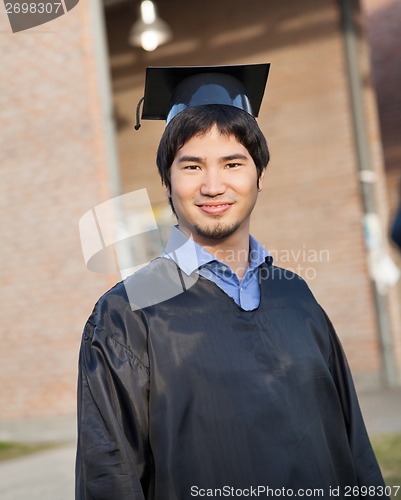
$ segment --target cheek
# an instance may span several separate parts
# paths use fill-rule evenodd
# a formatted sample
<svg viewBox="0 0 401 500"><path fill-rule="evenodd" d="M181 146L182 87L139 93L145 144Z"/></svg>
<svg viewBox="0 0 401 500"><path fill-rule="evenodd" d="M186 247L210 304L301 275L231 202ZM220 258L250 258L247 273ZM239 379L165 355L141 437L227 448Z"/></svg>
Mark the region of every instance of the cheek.
<svg viewBox="0 0 401 500"><path fill-rule="evenodd" d="M238 192L245 196L248 196L253 197L258 191L258 180L256 176L254 177L250 178L248 177L241 180L243 181L238 183L237 188Z"/></svg>
<svg viewBox="0 0 401 500"><path fill-rule="evenodd" d="M185 206L192 198L192 197L186 185L185 187L181 185L180 186L174 185L174 186L170 191L170 196L176 206Z"/></svg>
<svg viewBox="0 0 401 500"><path fill-rule="evenodd" d="M171 181L170 196L176 199L189 200L195 196L197 187L196 180L189 178L184 178L177 176L172 176Z"/></svg>

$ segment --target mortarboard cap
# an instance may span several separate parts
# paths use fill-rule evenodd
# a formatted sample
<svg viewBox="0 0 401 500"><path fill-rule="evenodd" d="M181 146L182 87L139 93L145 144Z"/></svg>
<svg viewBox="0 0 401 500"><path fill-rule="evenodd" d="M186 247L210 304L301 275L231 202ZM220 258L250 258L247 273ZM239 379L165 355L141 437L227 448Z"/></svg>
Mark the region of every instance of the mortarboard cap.
<svg viewBox="0 0 401 500"><path fill-rule="evenodd" d="M168 122L181 111L189 107L210 104L222 104L234 106L247 112L256 117L258 115L266 84L270 67L269 63L259 64L224 66L155 67L147 67L146 74L145 91L142 115L142 119L157 120L164 120Z"/></svg>

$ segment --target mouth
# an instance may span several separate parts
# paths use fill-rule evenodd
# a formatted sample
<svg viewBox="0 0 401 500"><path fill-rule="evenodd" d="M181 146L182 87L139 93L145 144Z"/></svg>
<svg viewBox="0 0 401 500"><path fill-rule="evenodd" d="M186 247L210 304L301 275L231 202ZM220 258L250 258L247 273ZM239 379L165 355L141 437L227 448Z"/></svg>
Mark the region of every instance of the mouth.
<svg viewBox="0 0 401 500"><path fill-rule="evenodd" d="M214 215L217 214L221 214L227 211L233 204L234 203L214 203L210 202L210 203L199 204L197 205L203 212Z"/></svg>

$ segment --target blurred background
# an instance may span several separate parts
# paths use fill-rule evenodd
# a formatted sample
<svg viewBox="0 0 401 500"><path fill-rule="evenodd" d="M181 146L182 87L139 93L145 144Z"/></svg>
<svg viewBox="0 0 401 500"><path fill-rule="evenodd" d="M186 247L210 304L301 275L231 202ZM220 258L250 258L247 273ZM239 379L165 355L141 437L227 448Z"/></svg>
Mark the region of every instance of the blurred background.
<svg viewBox="0 0 401 500"><path fill-rule="evenodd" d="M272 157L253 221L252 233L272 252L277 264L301 273L332 320L344 346L359 391L401 386L401 344L399 254L387 235L399 204L401 167L401 53L399 49L401 30L401 3L397 0L203 0L199 2L179 0L155 0L157 37L145 32L148 21L138 0L81 0L70 12L46 24L12 34L4 8L0 16L0 44L2 67L0 102L0 229L1 233L0 370L0 440L29 439L29 429L39 442L64 430L67 440L75 428L77 360L82 329L98 297L121 278L117 274L93 273L86 268L79 237L79 220L88 210L116 196L146 188L161 229L171 222L170 212L155 166L155 153L165 123L145 121L139 131L133 130L137 103L143 95L146 66L236 64L271 62L271 70L258 122L267 137Z"/></svg>

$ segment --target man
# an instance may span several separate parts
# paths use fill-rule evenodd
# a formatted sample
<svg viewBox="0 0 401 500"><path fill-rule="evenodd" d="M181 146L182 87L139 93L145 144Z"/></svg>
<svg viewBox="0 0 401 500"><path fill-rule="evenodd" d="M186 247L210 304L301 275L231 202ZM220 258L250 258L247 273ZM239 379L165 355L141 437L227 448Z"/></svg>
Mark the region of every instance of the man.
<svg viewBox="0 0 401 500"><path fill-rule="evenodd" d="M173 230L165 254L105 294L97 304L85 328L80 358L77 475L77 499L185 500L198 496L220 497L253 496L299 496L340 497L385 496L383 481L366 433L347 363L332 325L301 278L274 266L267 251L249 234L250 219L270 156L265 139L251 113L257 115L268 71L269 66L155 69L148 71L143 118L167 118L168 123L158 149L157 164L178 224ZM170 112L161 104L164 86L173 97ZM153 110L152 94L158 105Z"/></svg>

